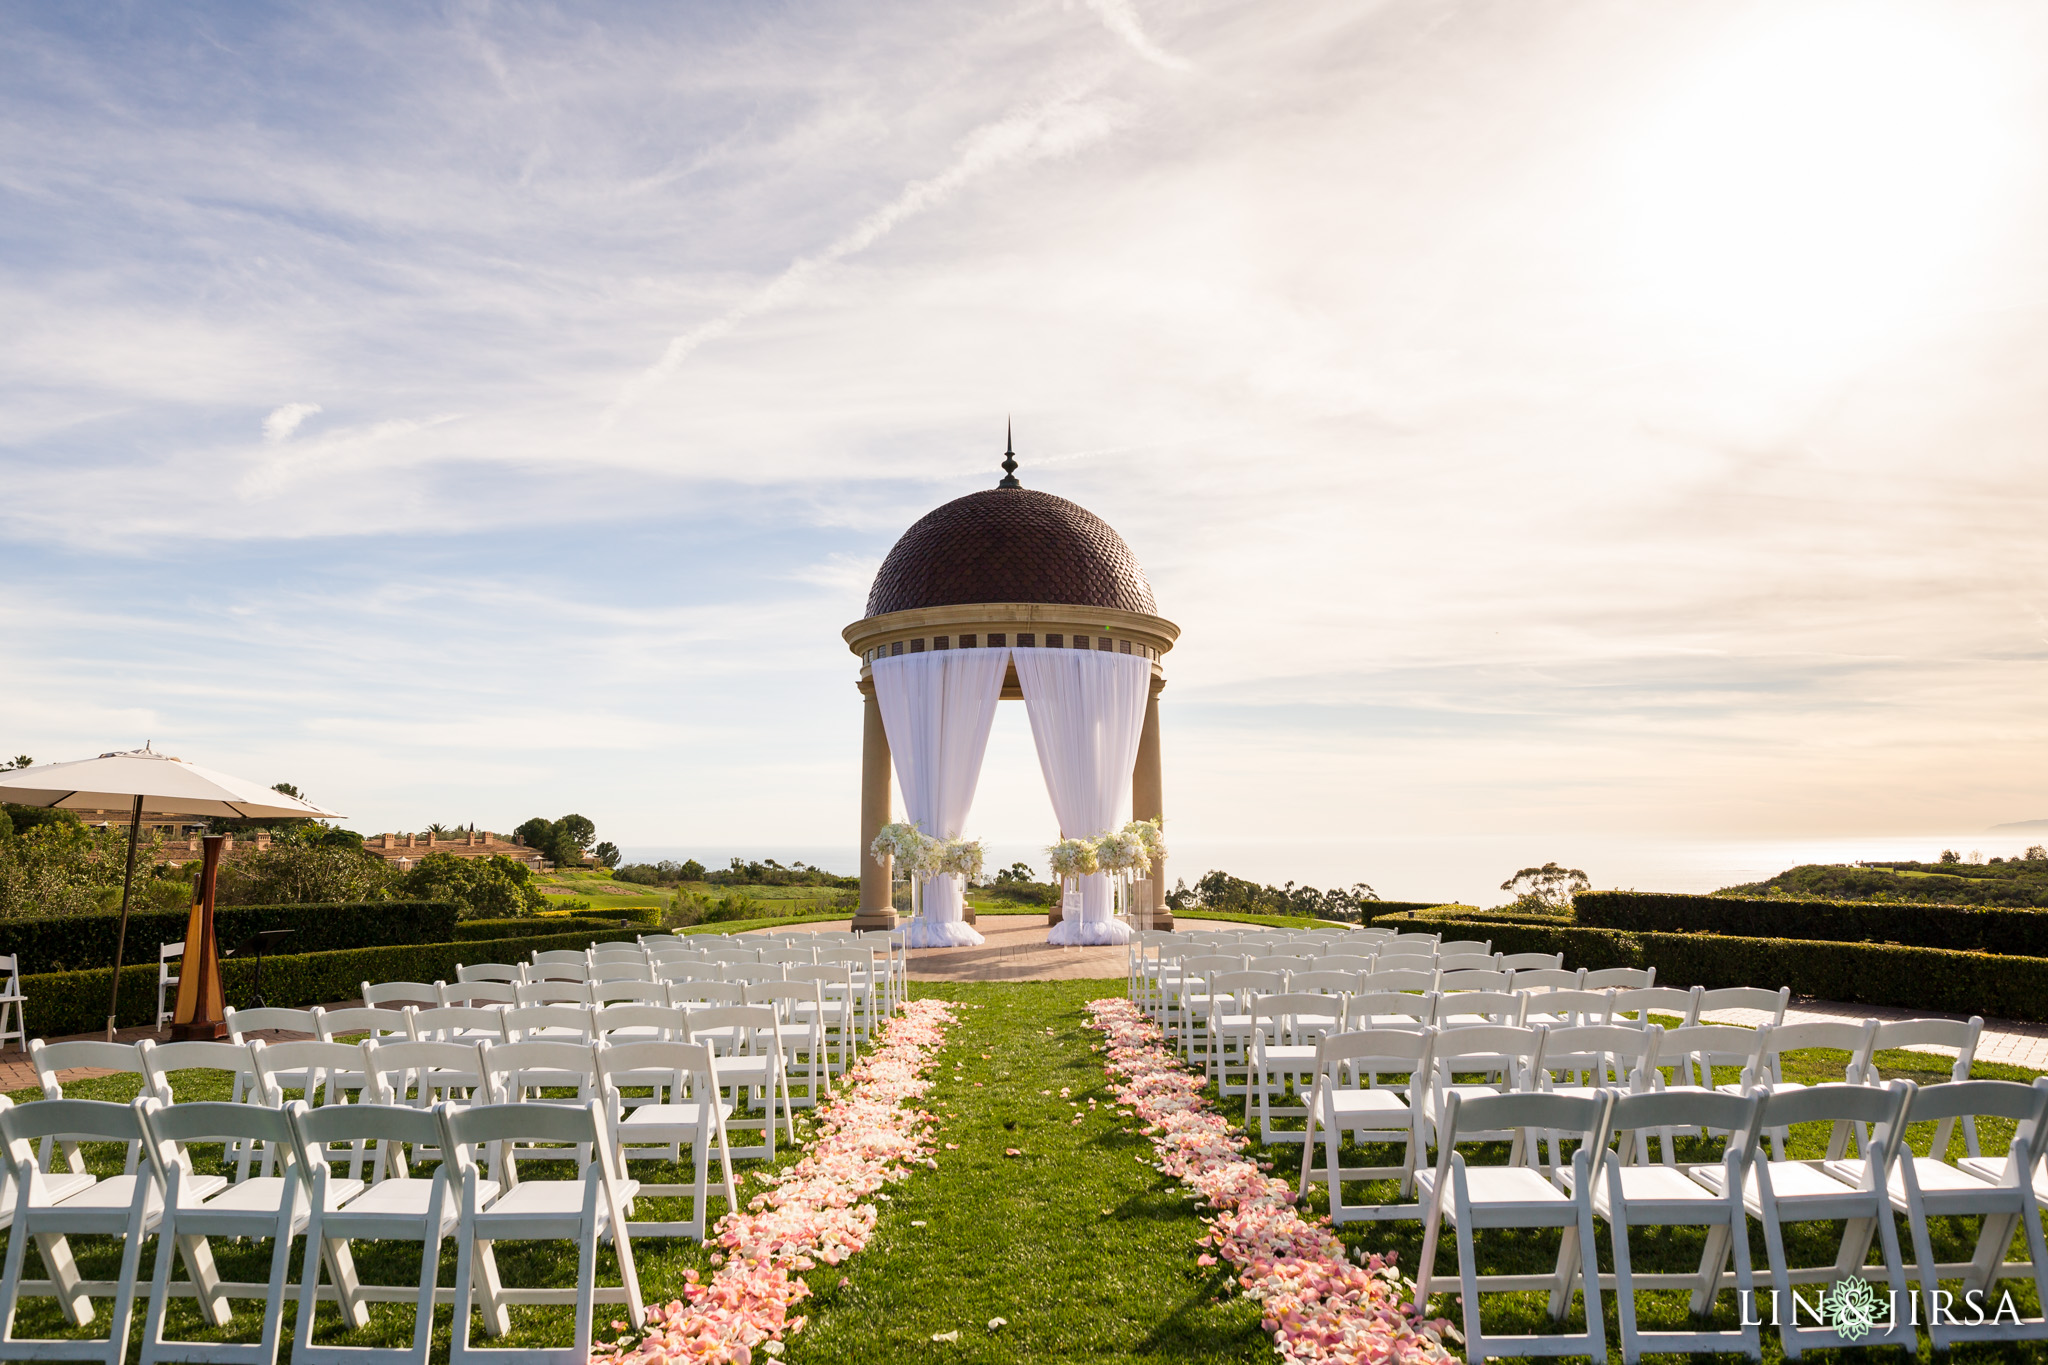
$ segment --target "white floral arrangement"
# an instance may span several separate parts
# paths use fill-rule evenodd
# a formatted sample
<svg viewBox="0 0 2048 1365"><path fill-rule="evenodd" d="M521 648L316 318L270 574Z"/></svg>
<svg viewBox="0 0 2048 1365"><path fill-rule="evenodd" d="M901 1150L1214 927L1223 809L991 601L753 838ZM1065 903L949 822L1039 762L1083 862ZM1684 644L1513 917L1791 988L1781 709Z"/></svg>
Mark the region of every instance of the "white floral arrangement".
<svg viewBox="0 0 2048 1365"><path fill-rule="evenodd" d="M1092 839L1064 838L1046 849L1054 876L1060 879L1093 874L1101 870L1096 841Z"/></svg>
<svg viewBox="0 0 2048 1365"><path fill-rule="evenodd" d="M935 870L941 874L959 875L970 883L978 880L983 869L985 852L982 842L962 836L936 842Z"/></svg>
<svg viewBox="0 0 2048 1365"><path fill-rule="evenodd" d="M1126 825L1122 832L1140 840L1150 861L1156 863L1163 861L1168 854L1163 839L1163 832L1160 821L1140 821L1134 820Z"/></svg>
<svg viewBox="0 0 2048 1365"><path fill-rule="evenodd" d="M1144 839L1126 830L1106 833L1096 839L1098 862L1103 870L1116 873L1127 873L1134 877L1142 877L1150 873L1151 861Z"/></svg>
<svg viewBox="0 0 2048 1365"><path fill-rule="evenodd" d="M927 874L937 854L939 842L924 834L914 823L894 822L883 826L872 843L870 852L878 864L893 857L899 870L908 875Z"/></svg>

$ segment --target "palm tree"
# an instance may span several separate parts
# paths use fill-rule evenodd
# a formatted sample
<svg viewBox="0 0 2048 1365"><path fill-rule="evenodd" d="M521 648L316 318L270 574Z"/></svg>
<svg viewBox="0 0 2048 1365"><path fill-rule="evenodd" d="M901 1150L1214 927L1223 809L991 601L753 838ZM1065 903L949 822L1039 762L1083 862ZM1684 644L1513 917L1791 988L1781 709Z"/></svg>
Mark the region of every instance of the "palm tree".
<svg viewBox="0 0 2048 1365"><path fill-rule="evenodd" d="M436 821L427 827L426 832L431 838L439 838L447 836L452 832L450 828Z"/></svg>

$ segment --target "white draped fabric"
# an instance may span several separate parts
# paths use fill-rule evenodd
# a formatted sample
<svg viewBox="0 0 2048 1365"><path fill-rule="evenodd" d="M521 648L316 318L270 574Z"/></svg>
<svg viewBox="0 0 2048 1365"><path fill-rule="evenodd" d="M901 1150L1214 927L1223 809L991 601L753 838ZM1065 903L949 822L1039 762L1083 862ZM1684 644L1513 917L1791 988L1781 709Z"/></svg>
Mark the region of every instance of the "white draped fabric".
<svg viewBox="0 0 2048 1365"><path fill-rule="evenodd" d="M1010 653L1007 649L971 649L928 652L876 659L871 666L871 676L909 820L928 836L947 839L961 835L972 803ZM921 914L908 926L906 940L910 947L981 945L984 938L963 920L963 880L953 874L923 880Z"/></svg>
<svg viewBox="0 0 2048 1365"><path fill-rule="evenodd" d="M1146 657L1101 651L1018 649L1014 658L1041 766L1063 837L1088 837L1122 826L1129 817L1134 766L1149 694L1152 666ZM1059 946L1128 943L1132 930L1114 918L1110 877L1105 873L1082 878L1081 914L1065 916L1049 933L1048 941Z"/></svg>

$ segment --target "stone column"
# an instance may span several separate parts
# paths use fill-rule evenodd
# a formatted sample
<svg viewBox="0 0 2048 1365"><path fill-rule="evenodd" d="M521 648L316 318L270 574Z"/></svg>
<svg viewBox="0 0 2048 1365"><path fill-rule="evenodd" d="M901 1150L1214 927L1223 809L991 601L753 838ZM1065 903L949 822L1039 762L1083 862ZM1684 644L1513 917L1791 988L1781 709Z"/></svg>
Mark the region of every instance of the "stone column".
<svg viewBox="0 0 2048 1365"><path fill-rule="evenodd" d="M1159 821L1163 827L1163 785L1158 703L1165 679L1155 676L1151 683L1133 775L1133 819ZM1174 923L1165 901L1167 883L1164 859L1155 862L1149 879L1134 885L1134 921L1137 928L1173 929Z"/></svg>
<svg viewBox="0 0 2048 1365"><path fill-rule="evenodd" d="M868 850L883 825L891 822L891 753L872 682L865 680L858 685L864 699L863 750L859 855L861 872L859 909L851 924L854 930L891 930L898 925L891 895L891 865L874 859Z"/></svg>

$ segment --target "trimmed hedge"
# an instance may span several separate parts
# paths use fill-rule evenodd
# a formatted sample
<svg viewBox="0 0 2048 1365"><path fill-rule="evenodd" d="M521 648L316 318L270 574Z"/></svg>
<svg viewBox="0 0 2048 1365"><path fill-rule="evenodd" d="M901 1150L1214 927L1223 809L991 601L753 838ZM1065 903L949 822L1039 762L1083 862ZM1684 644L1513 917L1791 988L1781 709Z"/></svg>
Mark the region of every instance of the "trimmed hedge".
<svg viewBox="0 0 2048 1365"><path fill-rule="evenodd" d="M2048 910L1897 902L1829 901L1605 891L1581 893L1576 899L1576 919L1581 925L1619 930L1670 933L1703 932L1744 937L1767 937L1847 943L1886 943L2048 958Z"/></svg>
<svg viewBox="0 0 2048 1365"><path fill-rule="evenodd" d="M596 907L572 911L568 919L608 921L615 924L622 919L636 925L647 926L660 924L663 908L650 906L623 906L612 908ZM543 923L549 917L543 917Z"/></svg>
<svg viewBox="0 0 2048 1365"><path fill-rule="evenodd" d="M395 944L443 942L453 938L459 907L444 901L388 901L363 903L216 907L215 928L222 949L232 949L259 931L284 928L295 931L288 945L297 953L325 952ZM121 919L117 912L0 920L0 954L15 955L25 968L41 973L112 968ZM189 909L134 911L129 916L124 962L148 962L153 983L159 944L184 940L189 920Z"/></svg>
<svg viewBox="0 0 2048 1365"><path fill-rule="evenodd" d="M1515 925L1493 920L1431 915L1384 916L1383 927L1414 926L1444 933L1456 928L1492 940L1495 951L1563 953L1570 968L1655 967L1659 985L1790 987L1794 994L1839 1002L1892 1006L2048 1023L2048 960L1924 947L1688 933L1633 932L1577 926Z"/></svg>

